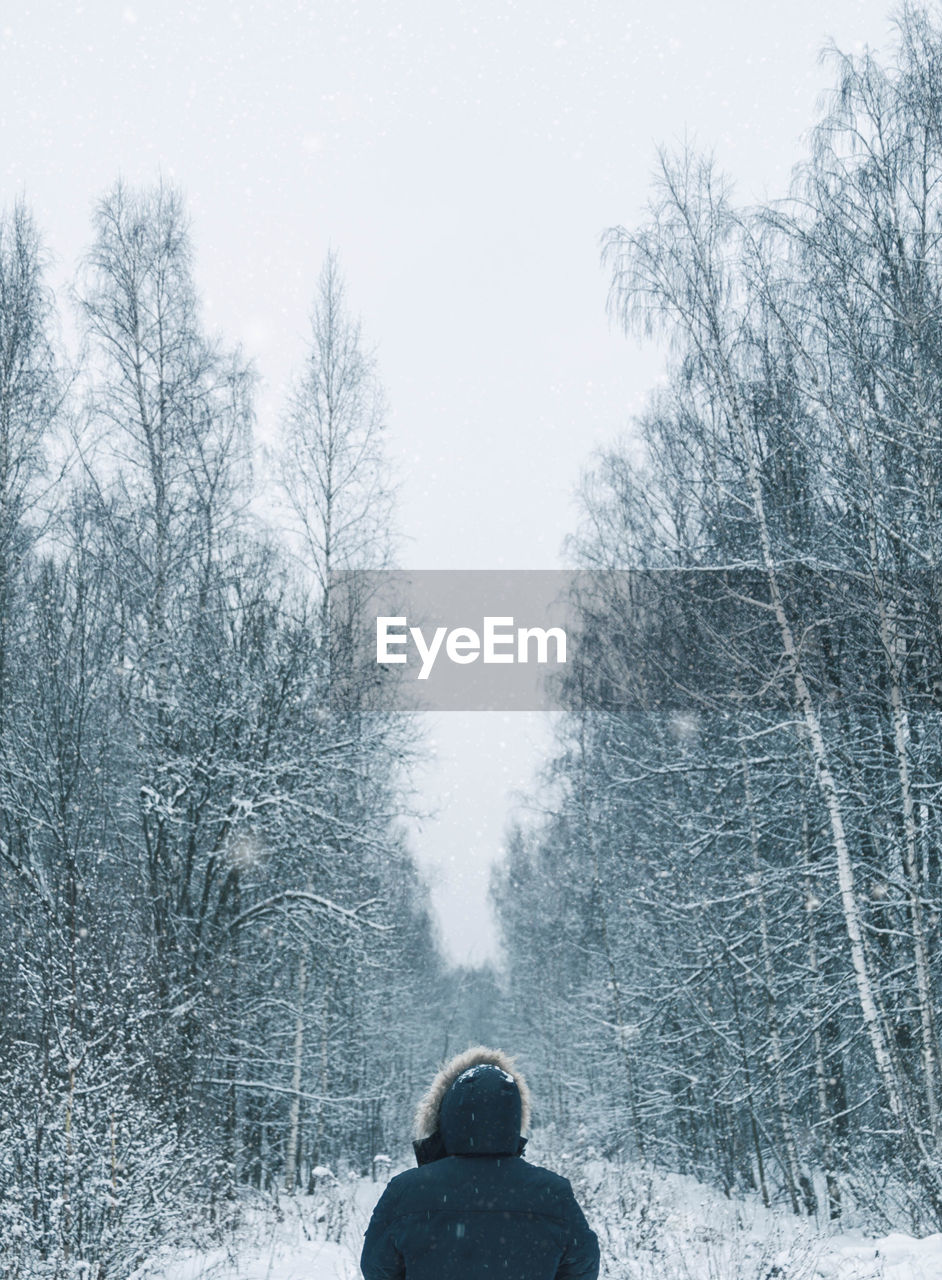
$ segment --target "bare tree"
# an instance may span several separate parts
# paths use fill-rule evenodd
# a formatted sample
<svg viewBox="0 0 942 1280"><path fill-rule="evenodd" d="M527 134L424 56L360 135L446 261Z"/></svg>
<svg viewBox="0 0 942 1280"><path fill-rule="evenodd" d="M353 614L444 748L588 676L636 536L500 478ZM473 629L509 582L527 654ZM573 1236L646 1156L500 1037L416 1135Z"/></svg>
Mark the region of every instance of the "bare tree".
<svg viewBox="0 0 942 1280"><path fill-rule="evenodd" d="M338 257L332 250L322 266L311 315L311 339L303 370L294 387L286 418L281 480L302 545L304 558L325 600L332 570L386 567L391 553L393 489L383 448L386 400L377 376L375 358L364 345L359 322L349 312Z"/></svg>

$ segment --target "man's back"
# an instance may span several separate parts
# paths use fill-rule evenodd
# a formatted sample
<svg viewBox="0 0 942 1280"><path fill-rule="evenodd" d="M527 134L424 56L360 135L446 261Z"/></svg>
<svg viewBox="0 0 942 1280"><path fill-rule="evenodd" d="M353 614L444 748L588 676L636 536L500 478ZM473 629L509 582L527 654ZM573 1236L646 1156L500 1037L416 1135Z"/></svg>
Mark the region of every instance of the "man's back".
<svg viewBox="0 0 942 1280"><path fill-rule="evenodd" d="M371 1222L364 1246L362 1265L366 1280L472 1280L491 1274L522 1280L573 1280L597 1276L598 1248L566 1180L519 1157L451 1156L399 1175L391 1181L385 1194L382 1213Z"/></svg>
<svg viewBox="0 0 942 1280"><path fill-rule="evenodd" d="M416 1145L421 1165L397 1176L387 1186L367 1230L361 1261L364 1280L478 1280L490 1274L512 1280L595 1280L598 1274L599 1248L566 1179L521 1158L520 1107L515 1079L505 1072L477 1065L461 1073L442 1101L443 1127Z"/></svg>

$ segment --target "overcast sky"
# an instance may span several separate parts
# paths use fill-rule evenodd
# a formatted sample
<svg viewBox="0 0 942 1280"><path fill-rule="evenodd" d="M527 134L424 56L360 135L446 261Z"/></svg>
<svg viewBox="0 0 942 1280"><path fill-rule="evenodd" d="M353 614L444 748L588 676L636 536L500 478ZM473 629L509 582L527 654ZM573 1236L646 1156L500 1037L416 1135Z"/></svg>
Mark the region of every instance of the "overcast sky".
<svg viewBox="0 0 942 1280"><path fill-rule="evenodd" d="M402 479L400 563L411 568L552 568L576 516L572 490L592 452L624 431L662 370L659 355L609 330L597 245L604 228L640 218L657 144L676 145L685 135L713 151L746 201L782 193L832 72L817 56L829 37L846 50L890 45L889 5L851 0L629 2L536 0L314 0L308 3L28 3L0 0L0 204L23 193L32 205L54 258L53 279L61 293L87 240L92 204L120 174L133 183L171 177L187 195L208 321L254 356L260 375L259 434L273 439L284 385L302 357L314 281L329 245L339 250L353 305L376 352L391 404L390 447ZM498 853L512 791L527 784L549 742L548 717L537 714L449 713L428 724L437 755L417 779L419 803L436 814L414 829L415 851L430 874L449 954L464 961L492 955L495 939L485 900L488 867Z"/></svg>

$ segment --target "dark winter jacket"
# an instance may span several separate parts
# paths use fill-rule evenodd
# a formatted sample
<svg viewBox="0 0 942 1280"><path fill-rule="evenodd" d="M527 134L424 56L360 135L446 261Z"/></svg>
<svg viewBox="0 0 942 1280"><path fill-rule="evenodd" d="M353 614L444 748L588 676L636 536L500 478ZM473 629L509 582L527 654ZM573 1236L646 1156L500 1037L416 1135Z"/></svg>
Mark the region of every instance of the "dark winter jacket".
<svg viewBox="0 0 942 1280"><path fill-rule="evenodd" d="M599 1247L565 1179L520 1157L526 1141L520 1137L529 1111L525 1082L500 1051L477 1049L458 1056L438 1076L417 1117L417 1131L422 1135L415 1145L419 1166L392 1179L382 1195L367 1229L361 1260L364 1280L480 1280L492 1276L508 1280L596 1280L599 1268Z"/></svg>

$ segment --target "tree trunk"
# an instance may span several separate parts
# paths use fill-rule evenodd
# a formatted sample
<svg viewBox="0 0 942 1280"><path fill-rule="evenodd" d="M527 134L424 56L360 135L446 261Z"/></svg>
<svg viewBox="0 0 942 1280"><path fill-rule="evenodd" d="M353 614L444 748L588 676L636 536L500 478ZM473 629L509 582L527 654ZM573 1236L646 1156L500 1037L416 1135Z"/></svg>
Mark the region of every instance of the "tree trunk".
<svg viewBox="0 0 942 1280"><path fill-rule="evenodd" d="M285 1166L285 1190L293 1193L297 1183L297 1163L299 1147L299 1131L301 1108L301 1088L304 1035L304 1006L307 988L307 959L303 950L298 959L297 990L297 999L292 1068L292 1097L290 1109Z"/></svg>

